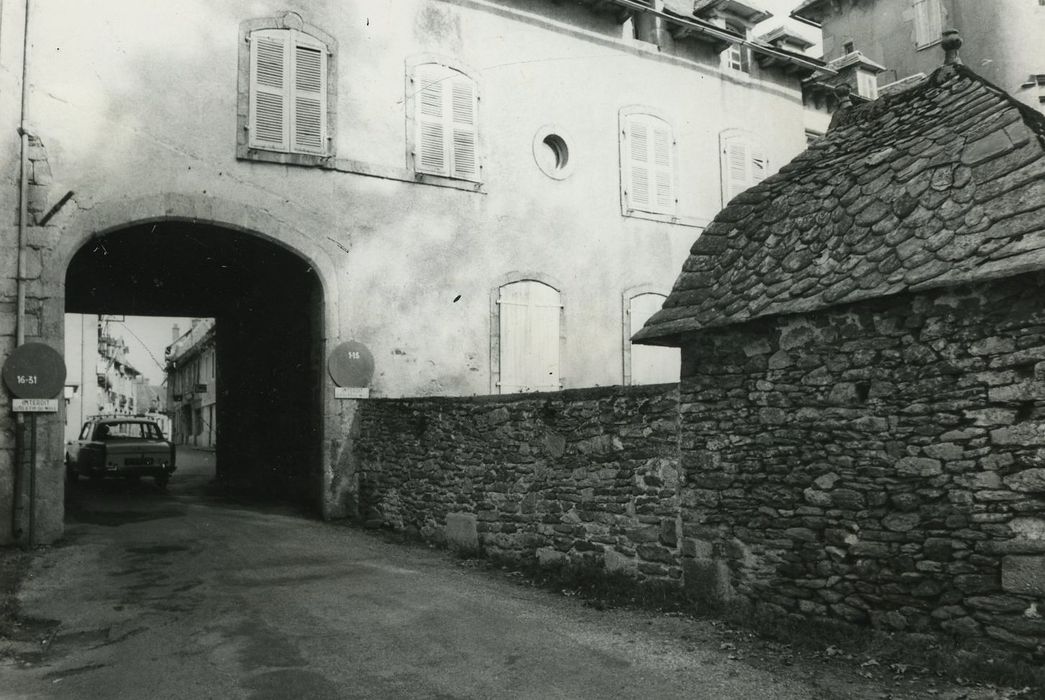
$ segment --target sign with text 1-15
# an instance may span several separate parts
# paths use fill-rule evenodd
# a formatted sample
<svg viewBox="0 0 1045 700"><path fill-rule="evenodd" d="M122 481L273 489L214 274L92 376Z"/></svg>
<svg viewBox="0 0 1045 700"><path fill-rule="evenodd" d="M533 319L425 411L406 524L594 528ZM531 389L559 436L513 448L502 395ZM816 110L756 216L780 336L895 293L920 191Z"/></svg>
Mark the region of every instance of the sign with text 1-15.
<svg viewBox="0 0 1045 700"><path fill-rule="evenodd" d="M368 387L374 371L374 360L372 354L363 344L356 341L346 341L334 348L329 357L327 365L329 374L335 385L335 397L341 399L350 399L369 398L369 391Z"/></svg>
<svg viewBox="0 0 1045 700"><path fill-rule="evenodd" d="M41 402L55 399L62 392L66 374L64 361L58 352L46 344L33 342L18 346L3 363L2 376L4 383L14 399L23 400L15 410L34 412L48 412L57 410L57 402L50 408L52 404Z"/></svg>

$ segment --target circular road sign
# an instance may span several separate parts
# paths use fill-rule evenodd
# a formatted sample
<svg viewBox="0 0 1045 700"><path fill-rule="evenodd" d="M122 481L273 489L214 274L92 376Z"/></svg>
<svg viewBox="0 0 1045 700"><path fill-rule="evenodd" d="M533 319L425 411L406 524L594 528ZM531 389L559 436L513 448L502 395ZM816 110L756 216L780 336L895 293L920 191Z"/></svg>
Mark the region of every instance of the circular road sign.
<svg viewBox="0 0 1045 700"><path fill-rule="evenodd" d="M356 341L347 341L337 346L331 353L328 359L328 371L335 384L340 387L364 387L368 386L374 372L374 360L370 351L362 344Z"/></svg>
<svg viewBox="0 0 1045 700"><path fill-rule="evenodd" d="M4 383L15 398L30 399L51 399L56 397L62 392L66 374L66 369L62 356L50 346L42 343L30 342L17 347L7 358L1 371Z"/></svg>

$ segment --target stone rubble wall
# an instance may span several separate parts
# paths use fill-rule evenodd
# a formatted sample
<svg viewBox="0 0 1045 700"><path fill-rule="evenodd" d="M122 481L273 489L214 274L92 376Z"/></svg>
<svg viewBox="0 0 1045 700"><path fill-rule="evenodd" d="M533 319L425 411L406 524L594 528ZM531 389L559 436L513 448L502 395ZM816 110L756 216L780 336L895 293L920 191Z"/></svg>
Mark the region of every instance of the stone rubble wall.
<svg viewBox="0 0 1045 700"><path fill-rule="evenodd" d="M384 526L416 533L426 539L465 549L479 548L484 555L526 563L587 565L631 573L643 580L679 581L678 393L676 384L572 390L557 393L463 398L376 399L359 403L354 441L359 514L370 526Z"/></svg>
<svg viewBox="0 0 1045 700"><path fill-rule="evenodd" d="M875 300L803 315L778 317L698 334L684 349L681 387L683 563L687 588L710 600L750 604L767 613L838 619L909 632L935 631L995 639L1010 647L1045 652L1045 364L1045 276L1036 273L993 283Z"/></svg>

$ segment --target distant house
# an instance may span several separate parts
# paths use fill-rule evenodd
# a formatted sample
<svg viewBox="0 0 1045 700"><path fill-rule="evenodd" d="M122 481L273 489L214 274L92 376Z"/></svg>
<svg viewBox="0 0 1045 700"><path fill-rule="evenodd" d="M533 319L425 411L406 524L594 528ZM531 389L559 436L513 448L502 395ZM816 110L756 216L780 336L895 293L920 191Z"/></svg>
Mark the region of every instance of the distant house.
<svg viewBox="0 0 1045 700"><path fill-rule="evenodd" d="M888 629L986 636L1017 648L1045 650L1039 606L1045 595L1045 168L1045 117L953 60L958 41L946 40L951 62L905 90L838 112L828 133L776 174L734 199L697 240L666 302L634 338L634 342L682 347L682 464L689 493L682 501L686 582L709 599L743 601L771 612L863 622Z"/></svg>
<svg viewBox="0 0 1045 700"><path fill-rule="evenodd" d="M867 77L867 89L903 85L906 78L931 72L937 65L941 33L946 29L958 30L968 43L963 59L983 77L1007 91L1017 99L1040 111L1045 109L1045 53L1040 46L1045 32L1045 3L1033 0L990 2L979 0L878 0L859 2L852 0L806 0L792 13L795 18L823 27L823 57L834 68L840 60L857 53L882 67Z"/></svg>
<svg viewBox="0 0 1045 700"><path fill-rule="evenodd" d="M88 314L66 314L65 357L67 372L64 394L66 405L65 440L74 439L87 416L99 414L132 414L153 410L162 410L162 403L154 400L157 389L148 385L148 381L127 357L128 348L123 338L115 334L110 317Z"/></svg>
<svg viewBox="0 0 1045 700"><path fill-rule="evenodd" d="M166 400L172 420L172 440L178 444L211 448L217 445L217 400L216 339L214 319L193 319L191 328L179 336L176 329L174 342L166 348L167 395Z"/></svg>

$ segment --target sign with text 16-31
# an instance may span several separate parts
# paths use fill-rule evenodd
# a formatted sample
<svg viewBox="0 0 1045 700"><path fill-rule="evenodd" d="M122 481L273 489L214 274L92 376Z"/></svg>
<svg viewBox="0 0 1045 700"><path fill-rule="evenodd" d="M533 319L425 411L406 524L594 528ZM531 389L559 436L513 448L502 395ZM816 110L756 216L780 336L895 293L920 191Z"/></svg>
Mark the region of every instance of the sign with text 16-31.
<svg viewBox="0 0 1045 700"><path fill-rule="evenodd" d="M8 357L3 364L2 373L3 382L16 401L15 410L39 412L57 410L57 401L52 409L50 402L62 392L66 374L64 361L58 352L46 344L33 342L18 346Z"/></svg>

